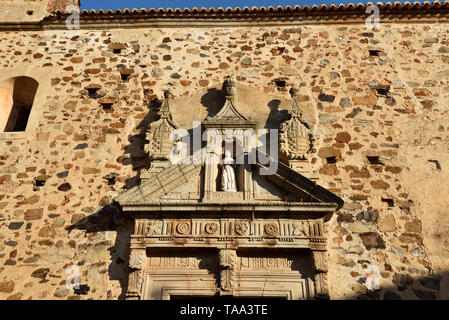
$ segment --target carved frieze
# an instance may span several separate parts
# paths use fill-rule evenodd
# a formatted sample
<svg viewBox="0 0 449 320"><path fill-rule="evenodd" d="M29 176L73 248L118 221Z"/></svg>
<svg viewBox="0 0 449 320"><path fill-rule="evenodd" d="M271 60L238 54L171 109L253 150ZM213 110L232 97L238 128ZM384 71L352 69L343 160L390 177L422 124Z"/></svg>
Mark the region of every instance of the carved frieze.
<svg viewBox="0 0 449 320"><path fill-rule="evenodd" d="M239 257L238 266L239 269L250 269L254 270L261 269L275 269L288 270L292 270L294 262L294 259L283 257Z"/></svg>
<svg viewBox="0 0 449 320"><path fill-rule="evenodd" d="M217 264L218 260L215 255L200 254L196 256L191 256L169 257L164 256L162 257L148 257L148 268L160 270L161 268L166 269L209 269L218 268Z"/></svg>
<svg viewBox="0 0 449 320"><path fill-rule="evenodd" d="M292 97L291 119L283 123L280 127L280 152L290 160L306 160L309 153L315 152L314 145L314 139L310 124L303 119L301 110L297 100L298 89L294 88L291 88L290 93Z"/></svg>
<svg viewBox="0 0 449 320"><path fill-rule="evenodd" d="M262 219L255 220L233 219L221 219L220 218L203 220L197 219L191 220L159 219L137 220L134 234L135 236L158 237L162 236L217 237L258 237L262 238L266 237L295 238L308 238L315 243L321 243L323 239L323 224L321 220L302 220L284 219L280 220Z"/></svg>

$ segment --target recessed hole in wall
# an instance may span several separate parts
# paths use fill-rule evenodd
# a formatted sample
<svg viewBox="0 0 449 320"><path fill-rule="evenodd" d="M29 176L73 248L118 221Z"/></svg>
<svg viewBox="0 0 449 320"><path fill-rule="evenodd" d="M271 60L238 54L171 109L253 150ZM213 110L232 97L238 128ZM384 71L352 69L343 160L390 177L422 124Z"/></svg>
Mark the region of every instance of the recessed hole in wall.
<svg viewBox="0 0 449 320"><path fill-rule="evenodd" d="M372 165L383 165L383 163L381 161L379 156L367 156L367 158L368 162Z"/></svg>
<svg viewBox="0 0 449 320"><path fill-rule="evenodd" d="M47 180L35 180L35 186L38 187L43 187L45 185L46 181Z"/></svg>
<svg viewBox="0 0 449 320"><path fill-rule="evenodd" d="M392 199L386 198L382 198L381 201L387 203L388 205L388 207L394 207L394 200Z"/></svg>
<svg viewBox="0 0 449 320"><path fill-rule="evenodd" d="M333 157L327 157L326 160L328 164L335 164L337 161L335 156L331 156Z"/></svg>
<svg viewBox="0 0 449 320"><path fill-rule="evenodd" d="M131 74L127 73L121 73L121 77L122 81L127 81Z"/></svg>
<svg viewBox="0 0 449 320"><path fill-rule="evenodd" d="M370 57L371 56L376 56L378 57L380 52L382 51L378 50L369 50Z"/></svg>
<svg viewBox="0 0 449 320"><path fill-rule="evenodd" d="M120 54L122 49L113 49L113 53L116 54Z"/></svg>
<svg viewBox="0 0 449 320"><path fill-rule="evenodd" d="M276 85L276 86L281 87L285 87L286 85L286 81L284 80L274 80L274 81Z"/></svg>
<svg viewBox="0 0 449 320"><path fill-rule="evenodd" d="M112 107L113 103L109 103L103 102L105 103L101 103L101 107L102 105L103 110L112 110Z"/></svg>
<svg viewBox="0 0 449 320"><path fill-rule="evenodd" d="M389 86L388 88L377 88L376 90L379 95L388 96L390 94L389 90L390 90Z"/></svg>
<svg viewBox="0 0 449 320"><path fill-rule="evenodd" d="M441 166L438 160L432 159L431 159L427 160L427 161L434 164L436 169L439 171L441 171Z"/></svg>
<svg viewBox="0 0 449 320"><path fill-rule="evenodd" d="M96 96L97 91L101 88L98 87L89 87L85 89L89 92L88 93L90 98L95 98Z"/></svg>
<svg viewBox="0 0 449 320"><path fill-rule="evenodd" d="M26 14L31 16L31 14L32 16L34 12L33 11L33 10L28 10L27 9Z"/></svg>

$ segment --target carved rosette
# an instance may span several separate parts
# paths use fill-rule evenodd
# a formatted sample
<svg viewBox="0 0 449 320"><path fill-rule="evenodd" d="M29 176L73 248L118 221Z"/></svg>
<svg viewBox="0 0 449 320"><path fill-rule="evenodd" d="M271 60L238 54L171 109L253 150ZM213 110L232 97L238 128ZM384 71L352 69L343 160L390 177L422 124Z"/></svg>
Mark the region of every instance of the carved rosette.
<svg viewBox="0 0 449 320"><path fill-rule="evenodd" d="M297 101L297 95L298 91L295 87L290 90L292 98L291 115L291 119L283 123L280 127L280 152L290 160L306 160L308 154L316 151L314 148L314 138L312 133L310 124L302 118L302 112Z"/></svg>
<svg viewBox="0 0 449 320"><path fill-rule="evenodd" d="M176 227L176 230L178 234L185 235L189 233L190 229L190 224L187 222L179 222Z"/></svg>
<svg viewBox="0 0 449 320"><path fill-rule="evenodd" d="M278 235L279 233L279 229L277 224L275 223L268 223L264 225L264 230L265 234L269 236L273 236L273 237Z"/></svg>
<svg viewBox="0 0 449 320"><path fill-rule="evenodd" d="M172 97L172 94L168 90L164 92L165 98L159 111L160 119L152 123L147 131L146 136L147 141L148 139L148 144L145 145L145 152L147 152L150 158L160 160L168 160L174 145L174 141L172 141L172 136L174 131L176 127L173 123L172 116L169 107L169 101Z"/></svg>
<svg viewBox="0 0 449 320"><path fill-rule="evenodd" d="M214 222L210 222L205 224L205 228L204 229L206 234L211 235L213 235L217 233L218 228L218 224Z"/></svg>
<svg viewBox="0 0 449 320"><path fill-rule="evenodd" d="M227 295L233 295L233 290L235 283L235 271L237 259L236 250L229 250L219 250L220 276L220 285L222 294Z"/></svg>
<svg viewBox="0 0 449 320"><path fill-rule="evenodd" d="M234 230L237 235L242 236L246 235L248 231L249 227L247 222L245 221L237 221L235 224Z"/></svg>

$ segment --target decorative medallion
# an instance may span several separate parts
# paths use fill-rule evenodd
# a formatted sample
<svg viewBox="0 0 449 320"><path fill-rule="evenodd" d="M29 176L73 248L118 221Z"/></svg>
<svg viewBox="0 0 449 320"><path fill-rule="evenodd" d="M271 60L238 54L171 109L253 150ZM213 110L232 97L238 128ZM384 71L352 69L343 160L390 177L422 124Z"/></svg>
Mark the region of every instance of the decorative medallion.
<svg viewBox="0 0 449 320"><path fill-rule="evenodd" d="M176 231L180 234L186 234L190 231L190 227L189 223L185 222L181 222L177 224Z"/></svg>
<svg viewBox="0 0 449 320"><path fill-rule="evenodd" d="M268 223L264 225L264 230L267 235L272 236L277 236L278 234L278 228L277 224L273 223Z"/></svg>
<svg viewBox="0 0 449 320"><path fill-rule="evenodd" d="M236 234L240 235L241 236L246 235L248 231L249 227L247 222L243 221L238 221L235 223L235 227L234 229Z"/></svg>
<svg viewBox="0 0 449 320"><path fill-rule="evenodd" d="M218 228L218 224L213 222L210 222L205 224L205 232L210 235L214 235L217 232Z"/></svg>

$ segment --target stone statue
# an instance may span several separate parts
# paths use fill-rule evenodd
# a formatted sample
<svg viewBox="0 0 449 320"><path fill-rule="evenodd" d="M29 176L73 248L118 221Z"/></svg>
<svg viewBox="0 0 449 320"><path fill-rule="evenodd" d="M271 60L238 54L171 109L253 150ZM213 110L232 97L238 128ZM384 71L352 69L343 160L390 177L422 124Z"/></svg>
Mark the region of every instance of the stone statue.
<svg viewBox="0 0 449 320"><path fill-rule="evenodd" d="M235 171L234 170L233 165L235 162L233 158L232 158L229 150L225 150L225 158L223 161L222 183L222 185L223 191L228 192L237 192L236 185Z"/></svg>

